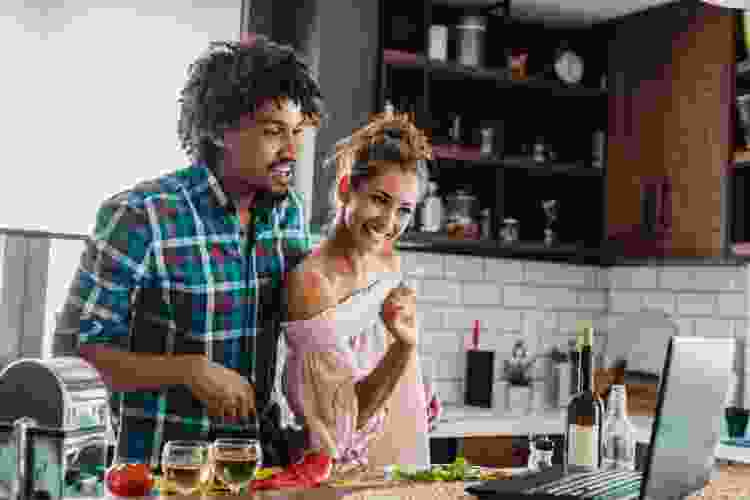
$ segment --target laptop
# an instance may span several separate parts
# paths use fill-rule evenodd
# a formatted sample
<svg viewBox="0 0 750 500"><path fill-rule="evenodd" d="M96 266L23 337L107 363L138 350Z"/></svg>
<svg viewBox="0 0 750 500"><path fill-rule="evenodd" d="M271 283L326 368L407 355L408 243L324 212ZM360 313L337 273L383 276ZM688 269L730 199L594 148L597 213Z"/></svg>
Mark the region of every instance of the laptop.
<svg viewBox="0 0 750 500"><path fill-rule="evenodd" d="M466 491L483 499L531 499L656 500L670 500L683 498L700 490L712 476L715 452L719 443L721 423L732 371L736 340L729 338L708 338L672 336L669 341L659 390L656 414L653 422L649 448L642 471L606 470L587 473L566 474L562 466L512 479L486 481L466 487Z"/></svg>

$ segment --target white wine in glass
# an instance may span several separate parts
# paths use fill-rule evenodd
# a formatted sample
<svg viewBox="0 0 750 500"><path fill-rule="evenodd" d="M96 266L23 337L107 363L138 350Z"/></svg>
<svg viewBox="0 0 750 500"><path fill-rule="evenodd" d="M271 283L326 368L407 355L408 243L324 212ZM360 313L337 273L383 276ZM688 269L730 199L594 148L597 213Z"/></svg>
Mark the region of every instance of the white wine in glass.
<svg viewBox="0 0 750 500"><path fill-rule="evenodd" d="M238 495L242 489L248 486L255 477L257 471L262 465L262 449L259 441L251 439L219 439L214 442L211 449L211 457L212 467L216 478L228 488L234 495Z"/></svg>
<svg viewBox="0 0 750 500"><path fill-rule="evenodd" d="M197 441L170 441L165 446L162 457L162 467L165 480L173 485L180 495L190 495L195 493L211 479L211 469L208 460L208 443Z"/></svg>

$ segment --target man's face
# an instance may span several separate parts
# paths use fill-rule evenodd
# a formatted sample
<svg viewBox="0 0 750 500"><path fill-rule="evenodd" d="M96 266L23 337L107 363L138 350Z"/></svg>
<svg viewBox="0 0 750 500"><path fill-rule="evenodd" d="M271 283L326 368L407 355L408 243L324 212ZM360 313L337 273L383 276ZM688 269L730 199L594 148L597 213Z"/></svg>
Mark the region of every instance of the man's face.
<svg viewBox="0 0 750 500"><path fill-rule="evenodd" d="M258 106L255 113L249 113L241 117L239 127L225 131L224 140L226 151L223 178L229 190L240 196L256 189L266 189L279 194L286 193L296 166L295 164L302 146L304 127L308 126L298 105L287 99L275 100L269 99Z"/></svg>

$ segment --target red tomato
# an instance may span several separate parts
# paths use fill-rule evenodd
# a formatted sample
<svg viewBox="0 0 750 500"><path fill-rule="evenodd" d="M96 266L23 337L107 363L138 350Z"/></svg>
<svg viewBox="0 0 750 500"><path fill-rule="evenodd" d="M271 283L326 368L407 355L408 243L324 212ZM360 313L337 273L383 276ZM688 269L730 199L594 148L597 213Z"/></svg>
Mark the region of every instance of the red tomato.
<svg viewBox="0 0 750 500"><path fill-rule="evenodd" d="M143 464L115 464L107 471L106 478L106 483L109 490L113 495L125 497L144 496L150 492L153 486L153 479L147 465Z"/></svg>

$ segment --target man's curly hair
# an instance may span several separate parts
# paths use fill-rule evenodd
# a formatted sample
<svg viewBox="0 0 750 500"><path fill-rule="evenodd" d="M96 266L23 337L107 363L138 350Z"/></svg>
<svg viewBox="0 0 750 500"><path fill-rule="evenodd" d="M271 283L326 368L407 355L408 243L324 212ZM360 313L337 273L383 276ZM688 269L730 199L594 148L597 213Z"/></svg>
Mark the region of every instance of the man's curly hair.
<svg viewBox="0 0 750 500"><path fill-rule="evenodd" d="M194 160L204 160L209 147L222 138L224 131L237 126L242 115L253 112L264 100L273 99L278 105L283 97L299 104L303 115L310 125L319 126L324 118L323 99L319 86L309 67L290 46L276 43L259 34L249 43L229 41L215 41L210 44L208 50L189 66L187 81L179 96L180 114L178 124L178 134L182 149Z"/></svg>
<svg viewBox="0 0 750 500"><path fill-rule="evenodd" d="M377 174L377 164L370 161L379 159L371 157L385 154L397 159L404 170L414 172L417 176L419 186L418 201L425 197L429 174L426 162L432 159L432 148L425 134L414 125L412 116L407 113L397 113L387 111L372 116L368 124L357 130L350 136L338 141L334 147L334 151L326 160L326 166L335 168L335 179L330 194L331 208L333 217L340 203L337 194L340 181L345 176L350 176L350 186L356 189L362 181ZM390 138L398 137L397 142Z"/></svg>

